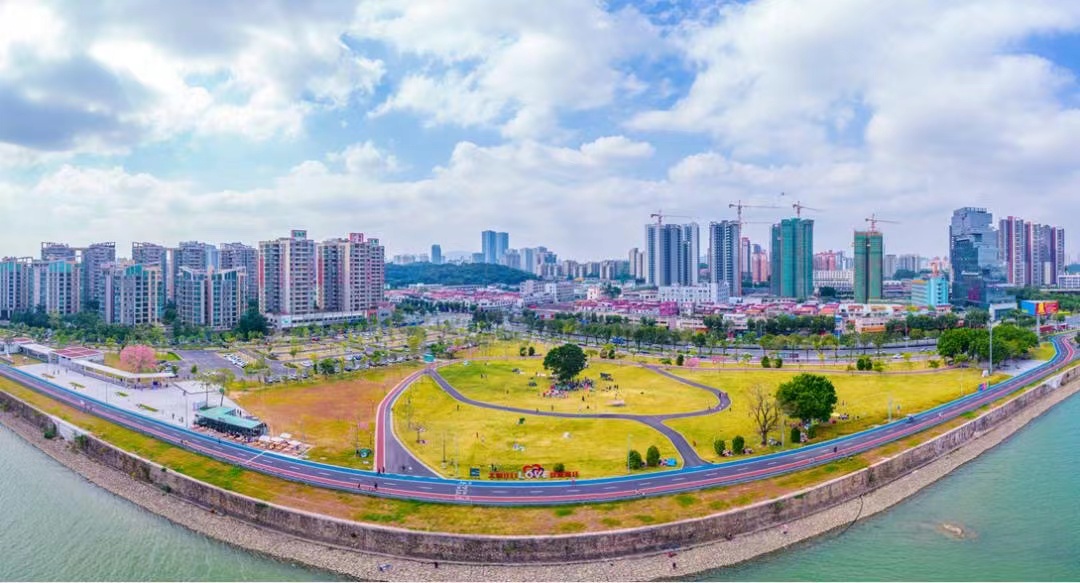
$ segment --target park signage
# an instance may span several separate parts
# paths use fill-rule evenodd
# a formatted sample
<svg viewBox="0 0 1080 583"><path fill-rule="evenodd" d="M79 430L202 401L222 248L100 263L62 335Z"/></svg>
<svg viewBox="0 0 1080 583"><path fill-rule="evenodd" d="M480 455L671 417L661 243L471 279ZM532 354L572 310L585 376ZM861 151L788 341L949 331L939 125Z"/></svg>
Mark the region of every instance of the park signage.
<svg viewBox="0 0 1080 583"><path fill-rule="evenodd" d="M547 476L543 466L539 464L523 465L522 476L526 479L541 479Z"/></svg>

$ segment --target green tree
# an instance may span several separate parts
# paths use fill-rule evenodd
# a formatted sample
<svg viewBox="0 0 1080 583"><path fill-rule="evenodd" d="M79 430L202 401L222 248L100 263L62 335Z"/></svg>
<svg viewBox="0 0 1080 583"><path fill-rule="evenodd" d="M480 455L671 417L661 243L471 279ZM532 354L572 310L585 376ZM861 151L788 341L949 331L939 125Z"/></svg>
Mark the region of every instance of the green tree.
<svg viewBox="0 0 1080 583"><path fill-rule="evenodd" d="M732 449L735 454L742 454L745 448L745 439L741 435L737 435L733 440L733 444Z"/></svg>
<svg viewBox="0 0 1080 583"><path fill-rule="evenodd" d="M783 359L778 356L773 359L772 363L772 367L777 369L782 368L783 364Z"/></svg>
<svg viewBox="0 0 1080 583"><path fill-rule="evenodd" d="M714 450L717 456L722 456L726 449L726 445L725 440L717 438L714 442Z"/></svg>
<svg viewBox="0 0 1080 583"><path fill-rule="evenodd" d="M797 375L791 380L781 384L776 395L778 401L783 410L791 417L806 420L826 420L830 417L837 402L836 391L831 381L825 376L807 373Z"/></svg>
<svg viewBox="0 0 1080 583"><path fill-rule="evenodd" d="M763 355L761 359L761 366L764 368L770 368L770 359L767 355Z"/></svg>
<svg viewBox="0 0 1080 583"><path fill-rule="evenodd" d="M628 454L628 465L631 470L635 470L640 469L644 466L644 463L641 454L636 450L630 450Z"/></svg>
<svg viewBox="0 0 1080 583"><path fill-rule="evenodd" d="M255 334L266 336L269 332L269 324L267 318L260 312L257 300L250 300L246 310L237 323L234 332L242 338L249 339Z"/></svg>
<svg viewBox="0 0 1080 583"><path fill-rule="evenodd" d="M659 465L660 461L660 452L657 446L651 445L648 449L646 455L646 461L648 466L655 467Z"/></svg>
<svg viewBox="0 0 1080 583"><path fill-rule="evenodd" d="M683 366L685 361L684 359L684 355L680 353L681 354L678 354L675 360L675 364L678 366Z"/></svg>
<svg viewBox="0 0 1080 583"><path fill-rule="evenodd" d="M794 445L800 443L801 435L800 429L797 427L792 427L790 430L790 442Z"/></svg>
<svg viewBox="0 0 1080 583"><path fill-rule="evenodd" d="M552 371L561 383L568 383L585 368L587 361L586 355L577 344L565 344L549 351L542 362L545 370Z"/></svg>
<svg viewBox="0 0 1080 583"><path fill-rule="evenodd" d="M528 348L527 352L528 356L534 356L535 354L535 347L530 345Z"/></svg>

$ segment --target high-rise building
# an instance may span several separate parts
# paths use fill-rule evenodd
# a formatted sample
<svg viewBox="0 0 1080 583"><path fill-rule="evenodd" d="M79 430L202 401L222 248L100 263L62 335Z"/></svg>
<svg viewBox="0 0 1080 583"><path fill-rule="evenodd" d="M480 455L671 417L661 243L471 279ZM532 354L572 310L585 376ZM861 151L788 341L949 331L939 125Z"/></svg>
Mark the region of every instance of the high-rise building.
<svg viewBox="0 0 1080 583"><path fill-rule="evenodd" d="M219 267L219 251L215 245L208 243L193 241L187 241L179 243L175 253L175 261L177 270L181 267L187 267L194 270L200 270L215 269Z"/></svg>
<svg viewBox="0 0 1080 583"><path fill-rule="evenodd" d="M773 296L803 299L810 297L813 293L813 220L809 219L786 219L772 226L771 233L772 246L770 254L771 262L771 292Z"/></svg>
<svg viewBox="0 0 1080 583"><path fill-rule="evenodd" d="M998 234L992 225L993 217L985 208L964 207L953 211L949 230L950 242L950 259L952 279L952 303L959 305L973 304L986 305L994 300L994 290L1008 280L1002 269L998 249Z"/></svg>
<svg viewBox="0 0 1080 583"><path fill-rule="evenodd" d="M243 296L243 302L244 310L250 301L259 301L259 284L257 275L259 267L258 251L253 247L237 242L221 244L219 254L219 270L224 271L243 268L245 272L245 277L239 279L244 283Z"/></svg>
<svg viewBox="0 0 1080 583"><path fill-rule="evenodd" d="M481 232L481 252L482 258L480 262L485 263L496 263L497 232L490 230L486 230Z"/></svg>
<svg viewBox="0 0 1080 583"><path fill-rule="evenodd" d="M320 310L328 312L361 312L375 309L383 298L385 278L385 251L377 239L366 239L362 233L351 233L347 239L330 239L319 244L317 250L318 305Z"/></svg>
<svg viewBox="0 0 1080 583"><path fill-rule="evenodd" d="M888 254L883 256L882 274L885 279L892 279L898 268L898 257L894 254ZM858 269L858 260L856 257L856 269Z"/></svg>
<svg viewBox="0 0 1080 583"><path fill-rule="evenodd" d="M433 244L431 247L430 257L431 263L436 264L443 264L443 257L440 244Z"/></svg>
<svg viewBox="0 0 1080 583"><path fill-rule="evenodd" d="M178 320L185 324L220 330L232 329L236 326L246 309L247 280L249 275L243 266L237 267L203 270L196 270L185 267L180 268L176 284L177 291L176 298Z"/></svg>
<svg viewBox="0 0 1080 583"><path fill-rule="evenodd" d="M900 254L897 259L897 271L902 270L917 273L923 268L924 260L921 256L913 254Z"/></svg>
<svg viewBox="0 0 1080 583"><path fill-rule="evenodd" d="M502 258L502 264L509 268L521 270L522 269L521 254L517 249L510 249L505 251Z"/></svg>
<svg viewBox="0 0 1080 583"><path fill-rule="evenodd" d="M740 278L743 281L750 281L751 277L752 245L750 240L747 236L740 239L740 269L741 273ZM741 284L739 291L741 296Z"/></svg>
<svg viewBox="0 0 1080 583"><path fill-rule="evenodd" d="M41 260L33 262L31 271L30 296L30 303L32 307L43 306L47 313L63 315L77 314L80 310L83 295L81 291L82 278L80 273L82 265L68 258L67 260Z"/></svg>
<svg viewBox="0 0 1080 583"><path fill-rule="evenodd" d="M646 254L641 252L636 246L628 252L629 274L633 279L646 279L646 270L645 266L646 258Z"/></svg>
<svg viewBox="0 0 1080 583"><path fill-rule="evenodd" d="M838 260L837 252L829 251L819 252L814 254L813 259L813 267L815 271L836 271L841 269L842 265Z"/></svg>
<svg viewBox="0 0 1080 583"><path fill-rule="evenodd" d="M144 242L133 242L132 247L132 253L131 258L133 263L144 265L160 265L164 284L164 295L165 301L175 300L175 282L176 272L174 267L176 251L159 244Z"/></svg>
<svg viewBox="0 0 1080 583"><path fill-rule="evenodd" d="M709 223L709 249L708 262L710 277L709 283L726 283L728 290L732 296L742 296L742 266L744 262L741 256L743 250L742 241L749 245L749 240L741 237L740 223L736 221L722 221Z"/></svg>
<svg viewBox="0 0 1080 583"><path fill-rule="evenodd" d="M1055 285L1058 275L1064 272L1064 229L1047 225L1035 224L1010 216L999 222L998 238L1000 259L1003 263L1008 282L1013 285L1027 287L1038 287Z"/></svg>
<svg viewBox="0 0 1080 583"><path fill-rule="evenodd" d="M854 298L856 303L867 303L871 301L883 299L883 290L882 286L884 274L887 270L883 271L883 237L881 231L856 231L854 237L854 256L855 260L854 281Z"/></svg>
<svg viewBox="0 0 1080 583"><path fill-rule="evenodd" d="M663 286L678 285L697 285L699 281L698 268L700 253L699 227L695 222L683 225L670 224L666 225L650 224L646 225L646 259L645 264L646 280L649 285Z"/></svg>
<svg viewBox="0 0 1080 583"><path fill-rule="evenodd" d="M0 320L9 319L13 314L30 311L33 307L30 302L30 293L33 262L32 258L5 258L0 261Z"/></svg>
<svg viewBox="0 0 1080 583"><path fill-rule="evenodd" d="M768 254L759 245L755 245L755 249L752 253L751 266L751 280L753 284L759 284L764 283L770 280L770 273L771 263Z"/></svg>
<svg viewBox="0 0 1080 583"><path fill-rule="evenodd" d="M64 243L46 242L42 242L40 259L44 261L69 260L77 260L76 249Z"/></svg>
<svg viewBox="0 0 1080 583"><path fill-rule="evenodd" d="M159 322L164 309L164 284L161 265L157 264L147 265L125 262L103 266L104 276L104 292L102 304L102 315L105 323L128 326L134 326L155 324Z"/></svg>
<svg viewBox="0 0 1080 583"><path fill-rule="evenodd" d="M495 242L494 259L493 263L498 263L502 264L505 255L509 248L509 234L506 232L497 232Z"/></svg>
<svg viewBox="0 0 1080 583"><path fill-rule="evenodd" d="M317 303L316 258L316 241L307 238L307 230L291 230L290 237L269 241L259 242L259 271L260 307L264 313L287 315L301 315L315 312Z"/></svg>
<svg viewBox="0 0 1080 583"><path fill-rule="evenodd" d="M82 278L81 287L83 309L95 309L102 315L105 295L105 279L106 271L102 268L116 261L115 242L93 243L85 248L81 249L81 263L80 274Z"/></svg>

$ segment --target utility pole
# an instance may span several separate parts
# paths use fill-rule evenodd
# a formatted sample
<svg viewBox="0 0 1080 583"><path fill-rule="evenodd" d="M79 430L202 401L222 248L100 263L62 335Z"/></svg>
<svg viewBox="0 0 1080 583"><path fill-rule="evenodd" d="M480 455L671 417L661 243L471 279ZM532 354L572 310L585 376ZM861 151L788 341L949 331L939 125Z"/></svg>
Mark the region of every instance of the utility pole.
<svg viewBox="0 0 1080 583"><path fill-rule="evenodd" d="M892 418L892 402L891 395L888 399L888 422L890 422L891 424Z"/></svg>

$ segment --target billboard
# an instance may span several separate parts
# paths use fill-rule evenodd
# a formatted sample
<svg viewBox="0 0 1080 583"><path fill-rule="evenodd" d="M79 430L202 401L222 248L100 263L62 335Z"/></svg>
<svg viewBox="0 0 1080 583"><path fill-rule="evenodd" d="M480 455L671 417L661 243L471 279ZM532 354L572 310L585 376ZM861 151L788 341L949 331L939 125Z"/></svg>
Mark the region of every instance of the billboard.
<svg viewBox="0 0 1080 583"><path fill-rule="evenodd" d="M1021 309L1027 314L1035 316L1045 316L1054 314L1058 312L1059 306L1057 301L1022 300L1021 305Z"/></svg>

